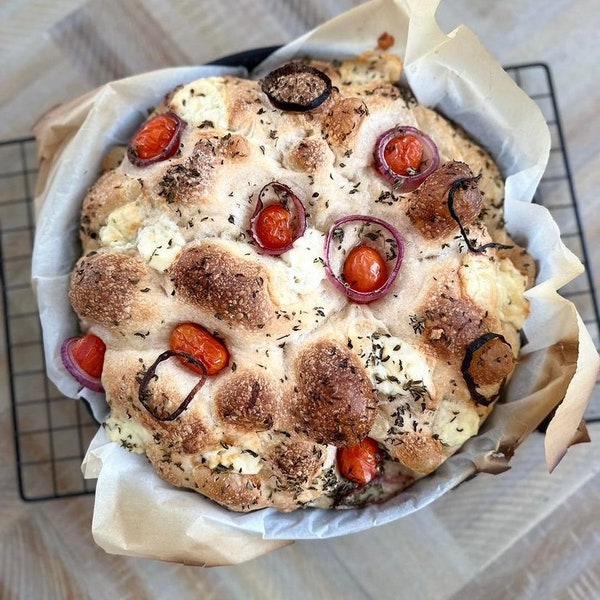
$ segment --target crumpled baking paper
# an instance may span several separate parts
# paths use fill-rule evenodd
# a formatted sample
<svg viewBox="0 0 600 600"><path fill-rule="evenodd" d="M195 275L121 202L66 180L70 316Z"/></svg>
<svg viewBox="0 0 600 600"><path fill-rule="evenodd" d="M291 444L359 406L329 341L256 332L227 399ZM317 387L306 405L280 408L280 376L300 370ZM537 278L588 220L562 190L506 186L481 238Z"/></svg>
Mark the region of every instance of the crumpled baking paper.
<svg viewBox="0 0 600 600"><path fill-rule="evenodd" d="M345 58L373 49L383 31L395 36L392 50L404 58L406 80L421 103L433 106L457 121L492 152L506 178L506 218L508 230L535 258L539 267L536 286L527 292L532 308L524 329L527 342L503 403L499 403L481 431L436 472L384 504L340 511L308 509L285 514L269 508L244 515L231 512L195 493L174 488L160 480L144 457L127 452L106 439L101 427L89 449L83 467L86 477L98 478L92 528L95 541L108 552L202 565L222 565L245 561L298 539L339 536L386 523L417 511L478 471L502 473L519 444L558 406L545 437L547 465L552 471L572 443L586 434L582 419L600 364L595 347L573 304L559 296L557 290L584 271L578 259L561 243L559 231L547 210L530 202L546 166L550 145L549 131L537 105L522 92L465 26L445 35L434 20L439 0L374 0L336 18L277 51L251 74L255 78L292 57ZM61 341L78 333L78 323L67 299L70 272L79 255L78 222L82 197L98 176L103 157L113 145L125 143L151 107L176 85L225 71L244 75L244 71L220 67L184 67L164 70L115 81L45 115L35 130L39 143L40 173L37 198L37 224L32 273L39 304L49 376L66 396L87 398L100 421L108 411L103 396L80 388L65 371L58 356Z"/></svg>

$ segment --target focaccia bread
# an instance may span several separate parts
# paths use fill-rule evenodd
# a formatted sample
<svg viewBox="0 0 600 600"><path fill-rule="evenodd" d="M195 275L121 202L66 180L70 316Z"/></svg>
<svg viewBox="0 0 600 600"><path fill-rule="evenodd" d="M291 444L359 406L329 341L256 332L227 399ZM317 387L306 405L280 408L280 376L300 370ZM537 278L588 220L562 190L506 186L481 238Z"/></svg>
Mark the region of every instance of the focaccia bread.
<svg viewBox="0 0 600 600"><path fill-rule="evenodd" d="M531 283L534 266L528 254L507 236L503 220L503 180L491 156L454 123L418 103L399 83L402 63L394 55L374 54L339 63L301 62L283 66L260 81L225 76L203 79L178 87L154 110L123 153L90 190L83 202L81 224L83 255L73 270L69 297L84 330L100 338L106 346L101 380L111 412L104 426L110 438L131 451L145 453L160 476L175 486L192 489L233 510L247 511L270 506L287 512L302 507L340 508L384 500L432 472L479 430L515 367L520 349L519 333L529 309L523 293ZM389 143L409 136L417 140L404 170L392 168ZM365 253L354 268L348 265L356 247Z"/></svg>

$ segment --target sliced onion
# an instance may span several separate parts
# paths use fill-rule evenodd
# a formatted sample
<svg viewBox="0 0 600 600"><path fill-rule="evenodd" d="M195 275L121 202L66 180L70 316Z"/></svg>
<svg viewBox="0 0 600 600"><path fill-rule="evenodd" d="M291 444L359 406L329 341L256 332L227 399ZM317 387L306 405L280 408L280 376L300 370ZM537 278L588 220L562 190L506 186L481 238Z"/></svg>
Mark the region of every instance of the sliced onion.
<svg viewBox="0 0 600 600"><path fill-rule="evenodd" d="M259 193L255 209L250 221L252 237L261 252L270 255L279 255L287 251L292 248L294 242L303 235L306 229L306 211L302 202L294 192L284 184L274 181L264 186ZM289 211L292 219L293 229L292 239L291 243L279 248L269 248L264 246L261 242L257 234L256 227L259 216L263 209L272 204L279 204Z"/></svg>
<svg viewBox="0 0 600 600"><path fill-rule="evenodd" d="M400 125L383 133L377 140L374 152L375 165L380 173L393 187L398 193L406 193L417 189L426 178L438 168L440 161L437 147L430 137L416 128L409 126ZM385 150L389 142L393 139L406 135L412 135L420 140L423 151L423 155L419 171L413 175L401 175L393 171L385 160Z"/></svg>
<svg viewBox="0 0 600 600"><path fill-rule="evenodd" d="M469 237L468 232L459 217L454 207L454 198L458 190L463 190L468 189L468 186L479 181L481 175L473 177L466 177L455 180L451 185L448 192L447 201L448 209L451 217L455 220L459 227L460 232L468 249L472 252L477 253L484 253L487 249L492 248L509 250L515 247L512 245L507 245L496 242L490 242L476 247Z"/></svg>
<svg viewBox="0 0 600 600"><path fill-rule="evenodd" d="M325 267L327 275L334 286L348 296L350 300L359 303L368 303L383 297L389 290L396 278L400 269L404 254L404 241L398 229L391 224L381 219L366 215L349 215L336 221L330 228L325 241ZM342 273L343 265L343 259L339 268L334 263L334 253L339 252L345 257L351 249L361 242L366 242L377 249L381 249L380 253L391 267L387 269L389 274L385 283L379 288L370 292L359 292L351 288L338 273ZM345 231L351 223L356 223L363 231L358 231L356 241L352 240L351 244L344 245ZM364 230L372 225L374 226L372 231Z"/></svg>
<svg viewBox="0 0 600 600"><path fill-rule="evenodd" d="M513 360L512 347L502 335L494 332L489 332L474 340L467 348L461 369L464 378L468 388L475 402L487 406L494 402L498 397L501 387L511 371L514 364ZM486 346L499 342L504 348L504 353L509 356L511 360L508 365L504 362L504 371L502 371L502 364L498 360L499 378L497 370L486 369L485 376L496 375L494 380L482 383L475 380L471 371L471 366L477 352ZM496 392L489 399L480 392L480 385L496 386Z"/></svg>
<svg viewBox="0 0 600 600"><path fill-rule="evenodd" d="M63 364L68 371L74 378L79 383L83 386L94 391L99 392L104 391L100 378L96 378L91 376L78 365L73 356L72 352L73 346L80 338L78 337L67 338L62 344L60 353Z"/></svg>
<svg viewBox="0 0 600 600"><path fill-rule="evenodd" d="M165 160L175 154L179 148L181 135L186 126L186 122L173 112L166 112L154 116L141 125L131 139L131 141L127 148L127 156L130 162L136 166L142 167ZM139 156L133 143L139 133L155 119L166 116L175 122L175 130L167 145L157 155L147 158L143 158Z"/></svg>
<svg viewBox="0 0 600 600"><path fill-rule="evenodd" d="M299 112L312 110L318 107L332 94L332 81L323 71L299 62L290 62L270 72L261 82L261 89L268 97L273 106L281 110Z"/></svg>
<svg viewBox="0 0 600 600"><path fill-rule="evenodd" d="M158 421L172 421L179 417L187 408L197 393L205 383L207 377L206 372L206 368L202 362L188 353L174 350L167 350L159 355L155 361L148 369L141 380L138 391L138 398L140 402L149 413ZM174 356L194 365L202 370L203 374L196 384L176 409L171 413L165 415L161 415L157 413L147 400L150 393L148 388L151 380L157 378L156 371L159 364L173 356Z"/></svg>

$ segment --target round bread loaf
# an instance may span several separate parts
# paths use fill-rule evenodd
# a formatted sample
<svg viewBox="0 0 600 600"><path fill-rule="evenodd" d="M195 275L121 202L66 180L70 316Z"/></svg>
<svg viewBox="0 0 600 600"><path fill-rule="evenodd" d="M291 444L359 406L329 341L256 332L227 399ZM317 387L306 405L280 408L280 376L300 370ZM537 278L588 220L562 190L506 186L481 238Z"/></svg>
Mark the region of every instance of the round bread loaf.
<svg viewBox="0 0 600 600"><path fill-rule="evenodd" d="M503 221L503 179L489 154L451 121L418 103L399 83L402 63L394 55L374 54L339 63L305 62L289 65L260 81L225 76L207 78L177 87L149 117L149 123L159 115L171 120L166 143L154 140L162 150L153 154L135 144L148 132L140 129L116 165L104 172L82 202L81 233L83 255L73 270L69 297L85 331L97 335L107 345L101 379L111 413L104 426L109 437L129 450L146 454L159 475L171 484L194 490L235 511L248 511L271 506L287 512L302 507L340 508L382 501L435 470L479 430L515 367L520 347L519 333L529 309L523 293L532 281L533 264L526 252L507 236ZM433 142L436 167L421 175L419 165L396 177L381 160L383 137L401 127ZM353 248L367 246L378 256L384 279L364 291L344 271ZM288 212L288 237L280 244L265 240L257 220L267 207ZM221 364L214 370L191 339L173 342L182 325L203 329Z"/></svg>

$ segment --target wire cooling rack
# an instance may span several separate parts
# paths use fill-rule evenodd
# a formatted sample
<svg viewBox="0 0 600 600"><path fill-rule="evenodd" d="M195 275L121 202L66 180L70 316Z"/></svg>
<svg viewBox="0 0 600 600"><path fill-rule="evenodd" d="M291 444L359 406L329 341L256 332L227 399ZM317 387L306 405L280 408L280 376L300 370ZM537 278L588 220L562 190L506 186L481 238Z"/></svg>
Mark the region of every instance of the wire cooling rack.
<svg viewBox="0 0 600 600"><path fill-rule="evenodd" d="M31 256L34 233L33 194L37 172L35 141L31 138L0 142L0 270L5 328L8 384L11 400L19 491L23 500L40 500L85 494L94 492L94 482L83 480L80 467L86 449L98 426L89 413L85 402L64 398L46 377L41 332L35 298L30 286ZM549 208L560 227L564 242L587 266L587 272L562 289L562 294L575 303L595 342L599 346L599 317L597 301L572 178L569 166L550 70L543 64L528 64L505 68L519 86L539 105L551 131L552 146L549 164L537 191L535 201ZM600 386L597 385L586 417L591 421L600 417Z"/></svg>
<svg viewBox="0 0 600 600"><path fill-rule="evenodd" d="M538 105L549 127L551 138L551 146L548 164L534 197L534 201L548 208L561 231L561 237L566 246L579 258L586 268L585 272L560 290L562 296L569 299L575 304L582 319L589 331L597 349L600 348L600 317L597 292L594 285L594 268L590 262L587 243L578 204L560 117L555 89L550 68L543 63L504 67L514 80ZM600 421L600 381L597 381L585 415L587 423Z"/></svg>
<svg viewBox="0 0 600 600"><path fill-rule="evenodd" d="M32 196L37 175L37 166L35 142L31 138L0 143L0 259L9 393L11 399L19 491L23 500L38 500L78 495L93 491L94 482L83 479L81 472L82 457L98 426L89 415L85 403L66 398L60 394L46 376L40 325L35 298L30 284L32 247L34 232L34 224ZM0 373L1 382L5 373Z"/></svg>

